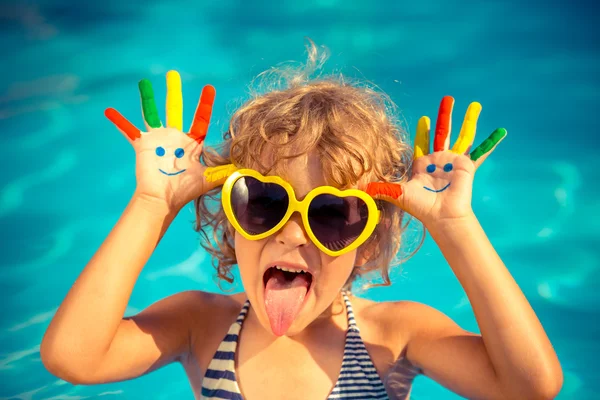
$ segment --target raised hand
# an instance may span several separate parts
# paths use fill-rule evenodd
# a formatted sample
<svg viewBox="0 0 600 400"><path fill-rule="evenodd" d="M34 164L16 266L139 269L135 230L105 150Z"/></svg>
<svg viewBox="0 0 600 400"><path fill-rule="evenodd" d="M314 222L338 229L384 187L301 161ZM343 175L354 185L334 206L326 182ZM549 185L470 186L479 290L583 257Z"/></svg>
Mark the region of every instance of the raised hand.
<svg viewBox="0 0 600 400"><path fill-rule="evenodd" d="M114 109L109 107L105 112L106 117L114 124L134 148L136 155L136 194L164 201L172 210L177 211L190 201L222 183L222 180L207 181L204 176L205 167L199 161L210 120L216 90L210 84L204 87L188 134L183 133L183 105L180 75L175 71L168 71L167 76L167 93L166 104L167 126L163 126L158 113L151 83L146 79L139 82L142 110L147 131L141 131Z"/></svg>
<svg viewBox="0 0 600 400"><path fill-rule="evenodd" d="M392 202L421 221L427 226L438 222L466 217L472 212L471 203L473 178L476 170L492 152L500 141L504 139L507 133L503 128L497 129L473 151L469 153L475 137L476 125L482 107L478 102L471 103L468 109L458 138L451 150L449 148L451 129L451 120L454 98L447 96L442 99L437 120L432 153L430 153L430 121L428 117L423 117L419 120L415 139L414 160L411 179L403 185L381 182L370 183L365 190L374 197Z"/></svg>

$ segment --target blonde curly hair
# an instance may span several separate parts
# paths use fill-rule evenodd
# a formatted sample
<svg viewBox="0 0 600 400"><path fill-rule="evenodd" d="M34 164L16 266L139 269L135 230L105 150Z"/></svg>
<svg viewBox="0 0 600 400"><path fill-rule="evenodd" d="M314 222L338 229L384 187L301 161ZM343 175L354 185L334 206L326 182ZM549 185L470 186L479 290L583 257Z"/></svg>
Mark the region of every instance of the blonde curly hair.
<svg viewBox="0 0 600 400"><path fill-rule="evenodd" d="M310 153L318 155L322 163L321 167L329 185L344 189L362 182L380 181L401 183L407 180L413 152L404 130L400 128L395 105L388 96L369 84L352 81L340 74L310 78L319 69L330 55L325 47L317 47L313 41L307 39L308 62L304 65L283 64L264 72L257 77L259 84L250 92L251 98L235 111L220 146L216 148L205 148L201 160L209 167L231 164L241 168L252 168L264 175L278 175L290 160L306 156ZM392 204L377 199L378 206L382 213L382 220L371 236L359 249L368 261L362 265L355 267L344 285L344 290L351 290L356 277L373 271L379 271L384 282L373 286L390 286L389 268L402 262L397 256L407 224L402 225L404 213ZM232 268L237 263L234 244L234 229L228 221L219 202L220 187L194 200L196 219L195 229L202 237L201 244L212 257L220 281L233 282ZM424 231L419 245L407 258L416 252L424 240Z"/></svg>

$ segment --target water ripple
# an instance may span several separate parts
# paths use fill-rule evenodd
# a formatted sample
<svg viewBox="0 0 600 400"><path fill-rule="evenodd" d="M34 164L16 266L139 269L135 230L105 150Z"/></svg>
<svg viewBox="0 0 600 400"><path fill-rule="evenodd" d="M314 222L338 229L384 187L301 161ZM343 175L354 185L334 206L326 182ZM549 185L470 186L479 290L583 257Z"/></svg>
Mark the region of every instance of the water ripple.
<svg viewBox="0 0 600 400"><path fill-rule="evenodd" d="M52 181L64 175L76 166L77 161L77 157L75 152L71 150L63 150L55 159L54 163L38 170L27 175L19 177L10 182L4 187L0 193L0 217L3 217L12 211L18 208L22 203L25 192L35 186Z"/></svg>

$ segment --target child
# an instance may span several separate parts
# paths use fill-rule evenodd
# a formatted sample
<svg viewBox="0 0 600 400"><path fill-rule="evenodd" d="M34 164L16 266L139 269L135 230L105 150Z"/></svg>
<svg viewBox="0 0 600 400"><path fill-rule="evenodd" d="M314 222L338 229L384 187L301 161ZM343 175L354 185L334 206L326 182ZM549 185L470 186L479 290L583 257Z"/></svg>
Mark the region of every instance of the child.
<svg viewBox="0 0 600 400"><path fill-rule="evenodd" d="M422 373L464 397L482 399L554 399L562 386L562 371L554 351L533 310L486 237L471 208L473 174L507 132L501 128L469 154L481 105L472 102L455 145L449 149L452 97L442 99L431 153L429 143L429 118L419 120L413 155L382 94L333 78L310 81L306 78L326 58L311 41L307 69L303 72L283 71L289 87L254 97L234 113L222 151L202 149L216 92L209 85L204 88L189 135L183 134L181 80L174 70L167 74L167 127L162 127L149 81L139 82L146 133L139 130L111 108L105 112L135 149L137 186L129 204L112 231L76 281L51 322L41 344L41 358L50 372L74 384L96 384L135 378L175 361L183 364L197 399L408 399L413 378ZM466 332L443 314L423 304L405 301L377 303L351 295L352 284L357 276L378 269L389 286L388 269L400 246L404 211L418 219L432 235L469 297L482 335ZM183 292L157 302L134 317L122 318L136 279L177 212L194 199L205 248L217 259L218 277L231 282L231 266L238 265L245 292L230 296L196 291ZM221 193L222 207L215 209L212 196Z"/></svg>

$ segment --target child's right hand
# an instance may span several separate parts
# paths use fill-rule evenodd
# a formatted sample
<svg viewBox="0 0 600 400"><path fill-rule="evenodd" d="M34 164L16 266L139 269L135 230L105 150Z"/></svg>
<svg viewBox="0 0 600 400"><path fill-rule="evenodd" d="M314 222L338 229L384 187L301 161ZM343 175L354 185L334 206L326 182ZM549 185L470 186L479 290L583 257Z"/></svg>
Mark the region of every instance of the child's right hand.
<svg viewBox="0 0 600 400"><path fill-rule="evenodd" d="M216 90L210 85L204 86L189 134L182 133L182 117L183 105L181 89L181 79L177 71L168 71L167 76L167 126L163 127L159 117L151 84L146 78L139 83L143 115L147 132L142 132L128 121L115 109L109 108L105 111L105 115L121 132L132 145L136 154L136 195L164 202L172 212L177 212L195 198L220 185L222 181L208 182L204 176L205 167L199 162L210 119Z"/></svg>

